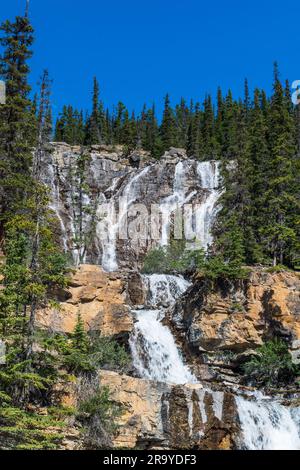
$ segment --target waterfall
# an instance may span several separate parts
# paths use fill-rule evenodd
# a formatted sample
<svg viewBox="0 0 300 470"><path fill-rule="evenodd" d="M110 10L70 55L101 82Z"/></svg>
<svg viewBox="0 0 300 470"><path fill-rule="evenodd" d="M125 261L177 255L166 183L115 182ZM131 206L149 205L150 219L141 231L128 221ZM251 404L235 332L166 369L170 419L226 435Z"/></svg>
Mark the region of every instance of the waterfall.
<svg viewBox="0 0 300 470"><path fill-rule="evenodd" d="M61 208L60 190L59 183L59 178L55 175L55 171L57 172L58 168L54 163L47 166L47 173L49 177L48 183L50 187L51 193L51 202L48 207L54 212L56 217L59 222L61 231L61 237L63 245L64 252L67 253L68 251L68 246L67 233L65 225L63 220L60 214Z"/></svg>
<svg viewBox="0 0 300 470"><path fill-rule="evenodd" d="M189 283L182 278L175 276L154 274L149 276L144 276L144 282L146 287L148 287L148 299L149 305L152 309L133 310L136 320L134 331L130 339L130 347L134 365L136 369L141 377L153 380L178 384L191 383L195 383L196 379L190 371L187 365L184 364L183 359L176 345L174 337L168 327L162 323L165 315L165 309L173 305L178 297L187 289ZM164 304L164 308L156 309L159 304Z"/></svg>
<svg viewBox="0 0 300 470"><path fill-rule="evenodd" d="M174 338L168 327L162 324L160 320L163 319L161 310L141 310L134 312L137 320L134 333L130 340L131 351L134 365L141 377L162 382L168 382L177 384L192 383L196 381L189 369L184 363L176 345Z"/></svg>
<svg viewBox="0 0 300 470"><path fill-rule="evenodd" d="M148 300L151 307L154 308L161 306L168 307L173 305L178 297L185 292L190 285L190 283L183 278L178 276L171 275L157 274L150 275L144 275L143 280L148 292Z"/></svg>
<svg viewBox="0 0 300 470"><path fill-rule="evenodd" d="M205 191L204 200L197 209L195 215L195 235L197 240L204 249L206 251L213 241L212 232L212 228L217 212L217 203L222 193L219 188L220 184L220 163L217 161L206 161L197 163L196 169L199 181L199 186ZM187 191L186 174L189 167L196 163L190 160L184 161L180 161L176 164L173 185L173 193L167 197L161 202L160 207L162 214L161 245L164 246L168 245L169 240L170 222L170 215L193 199L193 197L197 194L197 190Z"/></svg>
<svg viewBox="0 0 300 470"><path fill-rule="evenodd" d="M97 212L97 218L101 219L97 224L96 231L97 235L101 242L102 248L102 260L101 264L104 270L108 272L114 271L118 269L117 255L117 251L116 247L118 234L125 217L127 217L128 210L131 204L136 201L138 196L139 184L139 180L142 179L152 166L147 166L140 172L131 177L120 195L118 191L107 204L103 214L103 205L100 206ZM119 214L116 213L116 197L119 196Z"/></svg>
<svg viewBox="0 0 300 470"><path fill-rule="evenodd" d="M250 450L300 450L300 407L294 408L289 408L284 406L273 399L272 400L257 392L251 400L240 396L236 396L236 400L238 411L242 432L242 438L241 447Z"/></svg>
<svg viewBox="0 0 300 470"><path fill-rule="evenodd" d="M220 163L216 161L206 161L198 163L197 168L197 172L200 179L202 188L207 191L204 202L200 206L197 211L196 218L196 229L197 239L200 243L203 249L206 251L213 241L212 233L211 233L213 224L217 213L217 202L221 195L221 190L219 189L220 181Z"/></svg>
<svg viewBox="0 0 300 470"><path fill-rule="evenodd" d="M192 191L190 194L186 195L185 182L185 165L191 162L185 162L179 161L176 165L175 169L173 187L173 193L169 196L164 199L160 205L160 210L162 214L161 243L162 247L168 245L169 239L170 221L170 217L173 212L178 208L180 208L192 198L196 193L196 191Z"/></svg>

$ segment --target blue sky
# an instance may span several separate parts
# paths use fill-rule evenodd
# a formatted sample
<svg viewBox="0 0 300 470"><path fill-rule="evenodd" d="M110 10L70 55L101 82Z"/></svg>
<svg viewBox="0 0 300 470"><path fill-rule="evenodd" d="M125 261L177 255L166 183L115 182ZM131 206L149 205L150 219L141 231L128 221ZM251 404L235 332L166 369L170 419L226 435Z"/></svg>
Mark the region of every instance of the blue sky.
<svg viewBox="0 0 300 470"><path fill-rule="evenodd" d="M257 86L270 90L272 77L272 65L274 60L278 60L282 78L292 81L300 78L298 25L300 9L299 3L285 3L277 1L254 0L246 2L234 0L213 1L185 0L84 0L31 0L30 14L35 30L34 56L31 62L31 83L36 83L43 69L47 67L54 82L52 99L55 115L63 104L71 103L76 107L86 109L90 107L92 79L95 74L100 82L102 99L108 107L121 100L131 109L140 110L144 102L150 104L155 101L160 112L164 95L169 91L173 104L183 96L187 99L203 100L206 91L214 95L219 84L224 91L230 87L236 97L242 95L244 77L248 77L251 89ZM25 0L1 0L0 19L12 18L23 11Z"/></svg>

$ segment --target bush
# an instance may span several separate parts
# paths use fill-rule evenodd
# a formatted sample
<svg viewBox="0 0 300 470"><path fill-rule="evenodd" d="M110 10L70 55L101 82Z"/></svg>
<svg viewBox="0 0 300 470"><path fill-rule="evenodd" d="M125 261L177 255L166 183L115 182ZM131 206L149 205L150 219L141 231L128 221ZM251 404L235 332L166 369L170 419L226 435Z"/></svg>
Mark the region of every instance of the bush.
<svg viewBox="0 0 300 470"><path fill-rule="evenodd" d="M286 271L290 271L292 270L287 267L281 264L278 264L278 265L270 267L267 270L267 272L272 273L282 272Z"/></svg>
<svg viewBox="0 0 300 470"><path fill-rule="evenodd" d="M212 281L219 279L242 279L248 277L248 270L242 267L239 260L231 261L225 261L221 255L206 255L203 249L186 250L184 241L174 241L173 239L168 247L157 247L152 249L146 256L142 272L146 274L151 274L155 273L160 274L183 273L192 270L196 271Z"/></svg>
<svg viewBox="0 0 300 470"><path fill-rule="evenodd" d="M187 270L189 266L189 261L185 255L185 242L181 240L172 240L168 246L161 247L161 246L153 248L146 256L144 262L142 272L146 274L170 274L176 272L180 272L181 273Z"/></svg>
<svg viewBox="0 0 300 470"><path fill-rule="evenodd" d="M86 394L90 395L80 402L77 416L84 426L84 439L85 447L89 449L106 449L112 447L112 438L115 434L118 428L116 422L116 418L120 416L123 408L110 397L110 392L108 387L101 387L97 386L94 390L88 388Z"/></svg>
<svg viewBox="0 0 300 470"><path fill-rule="evenodd" d="M100 337L93 341L91 348L91 359L94 365L96 366L100 364L102 368L105 368L111 370L119 370L124 371L130 363L130 357L123 346L118 343L114 340L108 337Z"/></svg>
<svg viewBox="0 0 300 470"><path fill-rule="evenodd" d="M68 410L61 407L59 409L47 408L47 414L38 414L37 410L28 411L7 405L0 408L0 427L1 425L0 447L3 451L4 449L21 450L54 450L59 448L64 437L65 423L66 417L74 410ZM48 431L51 427L52 431Z"/></svg>
<svg viewBox="0 0 300 470"><path fill-rule="evenodd" d="M286 343L279 339L275 339L267 342L264 345L257 349L257 356L251 359L243 365L243 369L249 381L253 382L259 385L276 385L289 383L293 381L297 373L297 368L292 362L292 358L288 351L288 347Z"/></svg>

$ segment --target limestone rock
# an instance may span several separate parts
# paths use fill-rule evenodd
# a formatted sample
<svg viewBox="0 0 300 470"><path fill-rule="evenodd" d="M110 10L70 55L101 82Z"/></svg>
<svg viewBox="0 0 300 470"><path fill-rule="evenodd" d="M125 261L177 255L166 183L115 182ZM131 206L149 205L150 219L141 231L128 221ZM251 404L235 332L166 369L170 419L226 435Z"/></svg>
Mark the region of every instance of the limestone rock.
<svg viewBox="0 0 300 470"><path fill-rule="evenodd" d="M211 290L205 288L205 284L201 278L195 280L194 284L177 304L171 320L175 328L184 338L184 343L193 351L203 355L204 351L217 353L228 350L239 354L244 352L253 353L253 350L269 338L277 336L287 339L290 344L295 360L299 353L300 347L300 280L297 274L290 272L272 273L262 270L253 270L248 281L226 282L222 281Z"/></svg>
<svg viewBox="0 0 300 470"><path fill-rule="evenodd" d="M123 406L123 413L119 420L119 430L114 442L115 448L144 449L166 448L179 449L214 449L235 448L235 437L238 433L237 412L234 397L230 392L216 391L204 388L199 384L175 385L139 379L107 371L101 371L101 384L109 386L113 398Z"/></svg>
<svg viewBox="0 0 300 470"><path fill-rule="evenodd" d="M103 336L110 336L127 337L132 329L133 324L131 315L125 301L125 286L124 282L120 276L109 274L104 272L101 267L93 265L81 265L71 277L69 291L69 298L61 303L59 309L53 308L48 308L39 312L37 318L38 323L43 327L56 331L60 331L69 333L73 331L76 323L78 314L80 314L84 322L86 329L90 331L100 331Z"/></svg>

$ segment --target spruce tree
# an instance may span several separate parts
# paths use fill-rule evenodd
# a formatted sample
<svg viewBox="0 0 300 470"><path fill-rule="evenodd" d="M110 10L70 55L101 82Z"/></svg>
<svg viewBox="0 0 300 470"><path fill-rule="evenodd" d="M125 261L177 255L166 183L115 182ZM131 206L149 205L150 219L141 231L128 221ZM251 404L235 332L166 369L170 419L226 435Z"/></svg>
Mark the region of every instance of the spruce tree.
<svg viewBox="0 0 300 470"><path fill-rule="evenodd" d="M264 197L264 201L265 213L267 217L266 222L261 230L266 249L269 253L273 261L273 265L285 263L292 264L293 252L296 241L296 232L294 227L295 217L299 212L299 204L297 200L297 193L294 169L296 154L295 129L295 123L290 108L290 104L287 102L282 85L279 79L279 74L276 62L274 68L274 73L273 94L271 100L268 119L269 131L269 140L270 156L266 170L267 172L267 185Z"/></svg>
<svg viewBox="0 0 300 470"><path fill-rule="evenodd" d="M36 125L34 111L28 97L30 89L28 82L29 67L27 63L32 54L31 49L33 41L33 29L27 17L17 16L14 22L6 21L0 27L1 34L0 43L3 48L3 52L0 58L0 76L6 83L6 104L0 105L0 177L1 181L0 194L0 238L3 237L5 223L11 214L19 209L26 191L26 186L30 184L30 169L32 161L32 148L34 144Z"/></svg>
<svg viewBox="0 0 300 470"><path fill-rule="evenodd" d="M172 108L171 108L169 95L167 94L165 98L164 108L162 122L160 128L160 134L162 145L163 151L168 150L171 146L175 145L176 139L176 133L174 113Z"/></svg>
<svg viewBox="0 0 300 470"><path fill-rule="evenodd" d="M89 345L87 333L85 332L84 325L82 318L80 314L78 314L77 321L72 336L72 341L74 349L75 349L83 353L85 352L86 353L88 349L88 343Z"/></svg>
<svg viewBox="0 0 300 470"><path fill-rule="evenodd" d="M99 84L96 77L94 77L93 87L92 108L92 112L89 120L88 129L88 135L87 139L89 144L98 144L102 143L102 138L100 128L101 124L99 104L99 94L100 90L99 88Z"/></svg>
<svg viewBox="0 0 300 470"><path fill-rule="evenodd" d="M187 137L187 152L188 156L197 158L202 159L204 151L203 146L201 127L201 117L200 104L196 102L195 108L195 112L190 116Z"/></svg>

